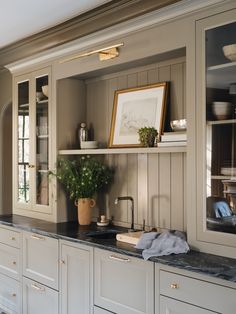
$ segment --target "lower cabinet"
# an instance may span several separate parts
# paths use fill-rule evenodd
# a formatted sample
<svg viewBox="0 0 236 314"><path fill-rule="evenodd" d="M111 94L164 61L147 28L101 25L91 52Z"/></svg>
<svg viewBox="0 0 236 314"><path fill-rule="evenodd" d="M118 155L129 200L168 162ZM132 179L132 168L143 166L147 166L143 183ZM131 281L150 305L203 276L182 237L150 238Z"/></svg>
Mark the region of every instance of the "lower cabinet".
<svg viewBox="0 0 236 314"><path fill-rule="evenodd" d="M161 296L160 299L160 314L212 314L217 312L215 312L209 311L198 307L193 305L178 301L167 297Z"/></svg>
<svg viewBox="0 0 236 314"><path fill-rule="evenodd" d="M52 288L58 290L58 278L59 268L58 264L59 254L59 247L58 240L50 237L44 236L38 234L27 232L23 232L23 275L34 280Z"/></svg>
<svg viewBox="0 0 236 314"><path fill-rule="evenodd" d="M26 314L59 314L58 310L59 308L58 304L59 300L57 291L32 280L27 278L23 278L23 313Z"/></svg>
<svg viewBox="0 0 236 314"><path fill-rule="evenodd" d="M154 314L154 264L143 260L99 249L94 249L94 300L95 305L115 313L122 314Z"/></svg>
<svg viewBox="0 0 236 314"><path fill-rule="evenodd" d="M213 283L208 281L209 277L203 279L193 278L193 273L186 271L182 271L183 274L175 273L176 269L172 268L163 270L156 264L155 278L156 284L156 314L158 314L160 309L160 314L170 314L174 313L183 314L194 313L198 314L207 313L236 314L236 289L231 288ZM158 308L158 300L161 302Z"/></svg>
<svg viewBox="0 0 236 314"><path fill-rule="evenodd" d="M61 280L60 285L60 306L62 314L89 314L93 312L92 297L92 248L85 246L77 244L73 245L73 243L61 241L60 243L61 255L61 261L60 276Z"/></svg>
<svg viewBox="0 0 236 314"><path fill-rule="evenodd" d="M22 305L22 298L21 283L13 279L6 276L0 274L0 313L19 314L23 311L21 311Z"/></svg>

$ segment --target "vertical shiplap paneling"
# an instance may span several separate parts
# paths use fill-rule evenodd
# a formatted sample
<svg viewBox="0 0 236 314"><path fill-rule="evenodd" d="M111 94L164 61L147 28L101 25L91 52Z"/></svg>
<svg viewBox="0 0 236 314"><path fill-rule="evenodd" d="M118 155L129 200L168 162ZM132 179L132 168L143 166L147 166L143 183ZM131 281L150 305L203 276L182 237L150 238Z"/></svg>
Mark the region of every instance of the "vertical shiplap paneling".
<svg viewBox="0 0 236 314"><path fill-rule="evenodd" d="M127 155L121 155L116 155L112 156L113 161L113 165L115 165L115 178L114 183L112 187L111 194L111 201L113 205L113 210L112 214L115 221L120 222L128 222L128 214L130 205L128 201L121 201L116 205L114 205L114 201L116 197L121 196L127 196L128 190L128 175L127 177L128 168ZM117 77L117 83L116 90L119 90L127 88L127 75L121 75ZM113 102L109 104L113 107Z"/></svg>
<svg viewBox="0 0 236 314"><path fill-rule="evenodd" d="M137 220L138 224L142 225L143 224L143 220L147 221L148 216L147 211L147 200L148 190L147 192L148 187L148 183L147 164L147 154L138 154L138 205L138 215Z"/></svg>
<svg viewBox="0 0 236 314"><path fill-rule="evenodd" d="M128 187L127 191L128 195L132 196L134 200L134 218L136 225L138 222L138 155L136 154L128 154L127 156L128 168L127 166L128 172L127 174L128 178ZM137 86L137 74L135 73L133 74L127 75L127 88L131 88ZM128 215L128 221L131 221L131 213L129 210Z"/></svg>
<svg viewBox="0 0 236 314"><path fill-rule="evenodd" d="M183 154L184 166L184 175L183 180L185 181L181 184L183 184L184 195L183 196L184 206L183 211L184 221L183 225L184 224L183 230L187 230L187 215L186 198L187 196L185 192L187 188L186 183L187 182L186 179L186 175L187 175L186 171L187 161L186 154Z"/></svg>
<svg viewBox="0 0 236 314"><path fill-rule="evenodd" d="M164 154L160 154L159 159L159 216L160 218L159 227L164 228L170 228L171 206L170 207L171 193L171 181L170 183L171 177L171 161L170 154L168 153L162 153Z"/></svg>
<svg viewBox="0 0 236 314"><path fill-rule="evenodd" d="M183 66L183 79L182 83L183 97L183 118L186 118L186 64L184 61Z"/></svg>
<svg viewBox="0 0 236 314"><path fill-rule="evenodd" d="M114 205L114 201L117 196L131 195L134 199L135 205L135 223L141 225L145 218L147 225L165 228L186 229L185 204L185 194L186 158L185 154L165 154L145 154L111 155L106 157L107 162L116 168L115 181L110 190L108 198L110 216L113 216L115 223L126 225L130 224L131 217L130 202L121 201L118 205ZM95 130L96 139L108 142L115 90L134 87L166 81L171 81L171 89L170 103L171 119L184 117L186 112L185 103L185 60L179 61L170 60L170 63L166 62L146 67L135 68L115 74L93 80L87 81L87 121L93 121Z"/></svg>
<svg viewBox="0 0 236 314"><path fill-rule="evenodd" d="M152 84L157 83L159 79L158 78L158 68L155 68L148 70L147 74L148 76L148 84Z"/></svg>
<svg viewBox="0 0 236 314"><path fill-rule="evenodd" d="M148 159L148 204L147 209L148 207L148 214L147 212L148 218L147 225L152 226L159 226L160 224L159 209L159 155L157 154L149 154Z"/></svg>
<svg viewBox="0 0 236 314"><path fill-rule="evenodd" d="M171 213L170 200L170 171L171 173L170 164L170 154L161 154L159 157L159 220L159 226L157 227L166 228L170 228L170 217ZM170 81L171 79L171 66L169 65L164 65L166 66L161 66L160 65L158 74L159 76L159 81L161 82ZM170 88L172 95L172 82ZM170 108L170 111L172 111L172 108Z"/></svg>
<svg viewBox="0 0 236 314"><path fill-rule="evenodd" d="M184 64L181 63L177 64L171 65L171 71L170 75L171 83L171 99L170 97L171 103L171 109L170 120L181 119L183 118L184 110L183 87L183 65Z"/></svg>
<svg viewBox="0 0 236 314"><path fill-rule="evenodd" d="M147 203L147 219L146 224L150 226L159 226L159 200L158 196L159 184L158 178L159 170L158 166L159 162L159 155L157 154L149 154L148 157L148 187L147 192L148 190ZM159 74L158 67L155 67L155 68L148 70L147 74L148 84L153 84L158 82L159 80Z"/></svg>
<svg viewBox="0 0 236 314"><path fill-rule="evenodd" d="M114 203L116 197L121 196L126 196L127 194L127 179L128 181L127 172L127 155L121 155L114 155L110 157L111 159L111 163L113 166L115 170L115 175L114 182L111 187L110 192L110 210L115 222L124 223L128 222L128 206L130 206L127 201L120 201L116 206Z"/></svg>
<svg viewBox="0 0 236 314"><path fill-rule="evenodd" d="M108 109L107 88L108 83L106 80L102 80L92 84L92 85L87 91L87 99L91 99L88 103L87 112L87 122L90 129L93 129L94 137L95 140L99 140L100 143L103 147L107 145L108 123L108 117L107 113Z"/></svg>
<svg viewBox="0 0 236 314"><path fill-rule="evenodd" d="M184 214L183 210L184 206L184 185L183 187L184 169L183 154L181 153L172 153L171 156L171 203L170 201L171 207L171 228L177 230L183 230L184 228Z"/></svg>

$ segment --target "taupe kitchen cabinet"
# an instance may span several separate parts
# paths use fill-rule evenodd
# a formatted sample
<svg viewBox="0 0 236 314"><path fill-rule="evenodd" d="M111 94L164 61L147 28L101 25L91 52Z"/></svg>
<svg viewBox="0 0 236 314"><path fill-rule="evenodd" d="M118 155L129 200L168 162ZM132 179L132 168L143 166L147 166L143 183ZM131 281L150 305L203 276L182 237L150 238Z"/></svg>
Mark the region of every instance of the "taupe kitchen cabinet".
<svg viewBox="0 0 236 314"><path fill-rule="evenodd" d="M192 305L182 302L169 298L162 296L160 298L160 314L178 314L182 313L187 314L212 314L217 312L215 312L209 311Z"/></svg>
<svg viewBox="0 0 236 314"><path fill-rule="evenodd" d="M27 278L23 278L23 313L26 314L58 314L58 307L59 309L58 302L58 291L55 291L55 290L41 284L37 282Z"/></svg>
<svg viewBox="0 0 236 314"><path fill-rule="evenodd" d="M151 262L147 262L140 259L98 249L94 249L94 304L111 312L122 314L145 314L154 314L154 264Z"/></svg>
<svg viewBox="0 0 236 314"><path fill-rule="evenodd" d="M23 276L27 277L51 288L58 290L59 264L59 244L57 239L52 238L29 232L23 232Z"/></svg>
<svg viewBox="0 0 236 314"><path fill-rule="evenodd" d="M47 67L42 69L18 76L14 78L13 118L13 213L35 218L49 220L52 215L52 189L49 182L48 172L51 167L51 137L52 131L50 122L51 116L51 67ZM45 94L42 93L42 86L48 86L48 90L44 91Z"/></svg>
<svg viewBox="0 0 236 314"><path fill-rule="evenodd" d="M236 205L236 148L235 144L236 138L236 93L235 84L236 80L235 73L236 66L234 61L229 59L224 52L225 47L236 43L235 37L236 27L236 8L201 20L196 22L196 84L197 124L198 128L197 137L197 202L196 206L197 212L197 221L192 221L192 228L189 229L189 237L194 231L196 242L192 245L197 245L199 248L213 252L219 252L219 245L221 245L221 253L229 256L235 258L236 254L236 233L235 229Z"/></svg>
<svg viewBox="0 0 236 314"><path fill-rule="evenodd" d="M165 268L155 263L155 274L156 314L177 313L184 313L188 314L197 313L210 313L233 314L235 313L236 303L236 289L229 286L227 286L227 282L216 284L216 282L211 282L211 277L205 276L198 277L195 273L194 276L191 272L183 271L178 271L174 268Z"/></svg>
<svg viewBox="0 0 236 314"><path fill-rule="evenodd" d="M22 246L22 240L21 233L16 231L11 228L1 226L0 229L0 311L8 313L18 314L22 313L22 287L21 283L22 273L22 256L21 252Z"/></svg>
<svg viewBox="0 0 236 314"><path fill-rule="evenodd" d="M92 275L93 271L92 266L93 251L91 247L86 246L78 244L74 244L66 241L61 241L60 244L60 290L60 314L88 314L93 313L93 302L92 295L93 291L92 282Z"/></svg>

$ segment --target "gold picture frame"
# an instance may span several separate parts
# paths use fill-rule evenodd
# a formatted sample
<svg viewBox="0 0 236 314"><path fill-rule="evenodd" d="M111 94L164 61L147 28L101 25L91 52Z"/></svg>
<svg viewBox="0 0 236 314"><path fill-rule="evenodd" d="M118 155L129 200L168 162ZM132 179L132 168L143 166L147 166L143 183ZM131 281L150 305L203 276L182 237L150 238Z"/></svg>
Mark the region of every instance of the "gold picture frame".
<svg viewBox="0 0 236 314"><path fill-rule="evenodd" d="M168 82L158 83L139 87L120 90L115 91L111 124L109 143L109 148L130 147L140 147L138 133L138 129L142 127L154 127L157 129L159 137L163 132L167 103L169 84Z"/></svg>

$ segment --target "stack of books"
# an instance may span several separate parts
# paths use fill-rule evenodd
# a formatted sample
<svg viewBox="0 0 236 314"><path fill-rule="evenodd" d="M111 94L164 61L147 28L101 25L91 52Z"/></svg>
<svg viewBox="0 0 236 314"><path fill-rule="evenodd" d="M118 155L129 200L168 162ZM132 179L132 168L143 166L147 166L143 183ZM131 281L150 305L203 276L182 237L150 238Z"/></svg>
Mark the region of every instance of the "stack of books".
<svg viewBox="0 0 236 314"><path fill-rule="evenodd" d="M186 146L187 142L187 136L186 132L166 132L161 136L161 140L158 144L159 147L176 146Z"/></svg>

